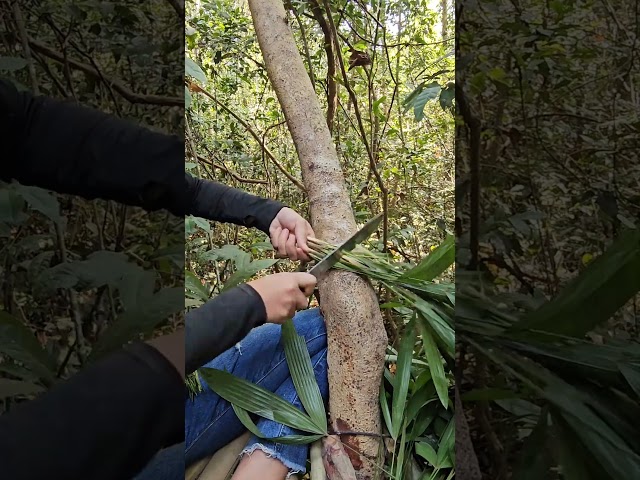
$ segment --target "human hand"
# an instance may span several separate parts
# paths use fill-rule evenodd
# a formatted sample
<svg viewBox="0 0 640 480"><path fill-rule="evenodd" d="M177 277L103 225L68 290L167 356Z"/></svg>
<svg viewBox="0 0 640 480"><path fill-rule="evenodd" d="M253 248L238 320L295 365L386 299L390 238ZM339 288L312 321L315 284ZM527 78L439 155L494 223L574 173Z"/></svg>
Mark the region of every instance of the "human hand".
<svg viewBox="0 0 640 480"><path fill-rule="evenodd" d="M302 217L291 208L285 207L280 210L270 225L269 231L271 242L278 258L284 258L288 257L292 260L299 260L310 261L311 259L308 254L309 250L306 238L315 236L311 225Z"/></svg>
<svg viewBox="0 0 640 480"><path fill-rule="evenodd" d="M263 301L267 315L267 322L274 323L283 323L294 315L297 310L305 309L308 304L308 297L313 293L317 280L315 276L304 272L284 272L266 276L248 283L259 295Z"/></svg>

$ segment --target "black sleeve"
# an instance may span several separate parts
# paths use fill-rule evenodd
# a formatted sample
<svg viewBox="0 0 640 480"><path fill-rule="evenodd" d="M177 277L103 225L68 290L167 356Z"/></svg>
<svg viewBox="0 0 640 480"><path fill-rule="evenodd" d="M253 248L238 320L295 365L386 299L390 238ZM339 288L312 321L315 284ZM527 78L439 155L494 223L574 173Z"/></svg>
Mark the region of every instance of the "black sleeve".
<svg viewBox="0 0 640 480"><path fill-rule="evenodd" d="M0 133L3 139L0 160L0 179L7 181L16 180L25 185L33 185L60 193L73 194L89 199L99 198L112 200L129 205L139 206L151 211L165 208L177 216L191 214L214 220L226 221L250 227L254 226L267 233L269 225L276 214L284 205L216 183L194 178L184 171L184 141L176 136L154 132L129 121L69 102L34 96L27 92L19 92L10 82L0 79Z"/></svg>
<svg viewBox="0 0 640 480"><path fill-rule="evenodd" d="M252 328L264 324L266 320L266 311L263 300L250 285L244 284L227 291L217 296L202 306L187 313L185 317L185 368L187 374L191 373L232 346L246 336Z"/></svg>
<svg viewBox="0 0 640 480"><path fill-rule="evenodd" d="M193 207L190 213L196 216L212 220L232 223L248 227L255 227L268 234L270 225L277 214L285 205L276 201L262 198L219 183L198 179L196 179L194 185L190 203Z"/></svg>
<svg viewBox="0 0 640 480"><path fill-rule="evenodd" d="M81 371L71 378L58 384L37 399L18 405L15 409L0 417L0 477L13 480L101 480L128 479L136 475L161 448L181 442L184 438L184 409L185 393L184 382L177 371L162 354L148 344L136 343L103 359Z"/></svg>

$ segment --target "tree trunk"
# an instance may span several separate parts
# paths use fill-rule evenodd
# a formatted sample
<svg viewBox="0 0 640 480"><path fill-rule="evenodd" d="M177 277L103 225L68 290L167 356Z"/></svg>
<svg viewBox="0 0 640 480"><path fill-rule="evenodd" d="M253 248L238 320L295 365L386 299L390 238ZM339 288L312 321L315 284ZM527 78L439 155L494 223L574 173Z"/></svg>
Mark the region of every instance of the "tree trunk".
<svg viewBox="0 0 640 480"><path fill-rule="evenodd" d="M349 237L357 228L340 163L318 100L286 20L282 0L248 0L257 36L269 77L281 105L301 163L302 175L310 203L311 219L316 234L327 242L338 243ZM376 296L370 284L359 276L344 272L331 271L319 282L320 296L328 330L328 353L330 396L330 421L334 431L348 431L380 433L381 429L378 398L387 338ZM380 472L378 455L381 450L380 438L344 435L342 439L360 480L377 478Z"/></svg>

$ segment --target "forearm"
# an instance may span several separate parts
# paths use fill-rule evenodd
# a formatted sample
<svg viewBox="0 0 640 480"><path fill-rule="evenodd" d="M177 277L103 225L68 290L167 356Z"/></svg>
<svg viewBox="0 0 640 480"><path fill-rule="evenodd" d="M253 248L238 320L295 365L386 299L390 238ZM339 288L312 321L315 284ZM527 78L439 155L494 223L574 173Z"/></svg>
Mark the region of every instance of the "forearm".
<svg viewBox="0 0 640 480"><path fill-rule="evenodd" d="M185 366L187 374L191 373L199 368L232 346L246 336L252 328L265 323L266 319L266 311L263 301L254 289L248 285L244 284L219 295L199 308L187 313L185 321Z"/></svg>

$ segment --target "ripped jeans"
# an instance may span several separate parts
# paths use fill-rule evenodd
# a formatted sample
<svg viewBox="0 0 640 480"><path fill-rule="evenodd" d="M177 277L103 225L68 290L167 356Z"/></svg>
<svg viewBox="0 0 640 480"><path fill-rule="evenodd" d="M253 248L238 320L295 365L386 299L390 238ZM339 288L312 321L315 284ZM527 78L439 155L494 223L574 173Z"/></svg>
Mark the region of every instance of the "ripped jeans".
<svg viewBox="0 0 640 480"><path fill-rule="evenodd" d="M185 402L185 443L168 448L158 453L135 480L175 480L184 478L184 469L198 460L214 453L245 432L245 428L237 418L230 404L211 391L200 375L204 391ZM254 329L240 342L204 366L224 370L273 392L299 409L303 409L288 369L281 340L281 325L267 324ZM317 308L296 313L293 320L296 330L305 340L310 356L316 379L325 402L328 396L326 331L323 317ZM289 475L305 472L309 449L309 445L285 445L251 437L242 453L249 454L258 449L279 460L289 469ZM284 425L258 417L257 427L267 438L300 433Z"/></svg>

